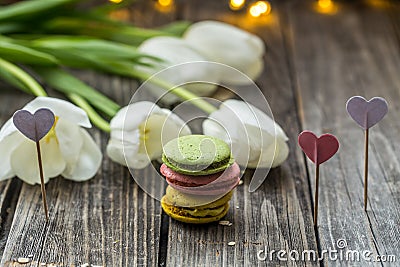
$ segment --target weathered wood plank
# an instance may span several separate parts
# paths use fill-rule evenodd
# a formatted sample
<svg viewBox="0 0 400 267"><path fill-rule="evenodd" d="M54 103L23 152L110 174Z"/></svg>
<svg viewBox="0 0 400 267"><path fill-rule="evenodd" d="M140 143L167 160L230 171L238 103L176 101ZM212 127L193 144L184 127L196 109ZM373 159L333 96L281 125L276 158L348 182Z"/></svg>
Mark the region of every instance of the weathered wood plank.
<svg viewBox="0 0 400 267"><path fill-rule="evenodd" d="M17 266L16 258L31 256L32 262L23 266L36 266L42 264L49 266L79 266L85 263L102 266L131 266L156 265L158 261L158 246L160 234L161 212L159 202L146 194L133 180L127 169L111 162L105 155L101 169L95 177L87 182L77 183L59 177L50 181L47 186L49 209L51 217L50 222L46 225L41 204L40 186L23 185L16 209L12 225L1 263L6 266ZM129 80L104 76L82 73L81 78L97 88L111 94L117 101L123 105L127 104L137 84ZM104 152L109 137L93 128L91 133ZM140 171L134 175L146 176L152 183L157 180L145 171ZM154 192L165 189L161 183L154 183L151 187Z"/></svg>
<svg viewBox="0 0 400 267"><path fill-rule="evenodd" d="M15 206L20 190L21 186L21 182L17 179L13 179L9 180L0 182L0 243L0 255L2 255L7 239L10 228ZM0 110L0 125L3 125L13 114L16 109L20 108L28 101L32 98L31 96L24 94L4 83L0 81L0 99L1 103Z"/></svg>
<svg viewBox="0 0 400 267"><path fill-rule="evenodd" d="M249 266L277 264L284 266L316 266L319 262L289 261L278 261L275 253L272 261L269 260L269 252L283 250L287 251L296 250L300 252L307 250L317 250L317 246L312 223L309 187L303 162L303 156L296 147L296 139L299 129L294 97L287 62L287 56L285 52L279 13L275 11L270 18L265 20L249 22L244 15L233 15L228 9L227 2L209 1L192 1L184 6L184 18L195 20L212 19L225 20L257 33L266 41L267 50L265 71L258 82L270 103L275 118L284 128L290 139L290 157L282 166L271 171L263 185L254 193L249 193L248 188L251 171L246 172L243 185L238 187L231 202L231 207L225 219L233 223L232 227L215 224L200 226L190 226L171 220L169 234L167 266ZM257 253L263 249L266 254L266 261L258 260ZM242 94L251 97L251 93L246 93L246 88L240 88ZM235 246L228 246L229 241L236 242Z"/></svg>
<svg viewBox="0 0 400 267"><path fill-rule="evenodd" d="M399 112L398 104L400 80L398 75L400 63L399 44L388 16L383 9L369 4L361 5L341 2L335 14L319 14L314 10L312 0L307 3L300 1L288 6L289 14L288 26L291 32L291 48L293 52L293 75L296 77L302 116L301 120L303 128L312 130L318 133L331 132L339 137L341 144L339 154L321 167L319 223L318 231L321 249L334 248L338 239L346 239L348 249L361 251L368 250L374 255L400 255L399 200L398 194L399 182L399 158L397 137L400 125L397 119ZM368 97L382 96L389 100L390 111L386 119L370 131L370 163L369 206L366 214L363 209L363 133L346 114L345 105L348 98L356 93ZM326 258L325 263L331 265L368 265L381 266L380 262L330 261ZM314 167L307 161L313 187ZM392 263L383 263L385 267Z"/></svg>
<svg viewBox="0 0 400 267"><path fill-rule="evenodd" d="M278 261L275 253L272 262L257 260L257 253L261 250L268 252L275 250L295 251L334 249L338 240L342 238L347 240L348 248L354 250L369 250L374 254L393 254L400 258L399 243L399 156L398 135L400 124L397 120L400 79L398 75L400 65L398 3L390 3L397 8L387 11L381 7L343 2L335 15L319 14L314 11L313 2L297 1L273 2L274 11L268 18L252 21L241 15L237 16L227 9L227 3L219 1L179 1L178 13L161 14L148 8L153 5L153 0L135 4L133 20L147 26L160 25L177 17L198 20L215 18L237 24L259 34L267 43L266 70L258 82L270 103L273 113L290 138L290 157L282 167L272 170L262 187L255 193L247 192L251 171L245 173L245 183L237 189L226 219L232 222L232 226L211 225L205 226L190 226L173 221L161 213L159 202L146 195L131 178L127 170L105 159L98 175L86 183L73 183L57 177L47 185L52 219L48 225L44 225L39 187L21 185L16 179L0 183L0 196L1 218L9 219L13 214L6 216L8 207L12 207L13 199L19 197L11 229L7 231L8 223L2 222L2 240L8 238L1 264L18 266L14 259L32 255L32 263L22 266L36 266L40 263L61 266L88 264L111 266L169 265L174 266L221 266L266 265L302 266L319 265L313 261ZM347 116L344 106L347 98L354 94L362 94L368 97L382 95L389 100L390 112L387 118L371 130L370 185L370 208L365 214L362 207L362 141L362 132ZM341 141L340 153L321 168L320 226L316 238L312 224L311 194L310 186L314 184L312 165L305 161L295 141L301 127L320 132L330 131L338 135ZM97 88L117 99L119 103L126 104L136 84L124 79L99 76L85 72L81 77ZM11 116L14 110L24 105L31 98L23 94L0 90L0 123ZM365 266L367 262L329 261L325 255L324 265L348 265ZM146 176L154 191L160 192L164 187L145 171L136 174ZM93 135L104 151L108 137L93 129ZM227 246L229 241L236 241L235 246ZM381 266L380 262L371 265ZM310 174L308 179L306 165Z"/></svg>
<svg viewBox="0 0 400 267"><path fill-rule="evenodd" d="M44 264L48 266L79 266L85 263L102 266L156 266L159 261L158 256L165 257L159 250L161 223L161 210L159 202L146 194L133 180L127 169L113 163L105 156L101 169L94 179L84 183L75 183L58 178L50 181L47 187L52 219L46 227L42 218L40 188L23 185L9 237L1 263L3 265L19 265L15 260L19 257L33 256L30 264L24 266ZM75 74L122 105L127 105L137 87L137 83L131 80L98 75L90 72L75 72ZM176 10L164 13L154 9L155 1L138 1L129 8L129 19L138 26L149 27L160 26L175 19ZM160 196L165 186L146 171L138 171L135 175L148 178L150 192ZM96 130L91 130L92 134L104 152L108 137Z"/></svg>

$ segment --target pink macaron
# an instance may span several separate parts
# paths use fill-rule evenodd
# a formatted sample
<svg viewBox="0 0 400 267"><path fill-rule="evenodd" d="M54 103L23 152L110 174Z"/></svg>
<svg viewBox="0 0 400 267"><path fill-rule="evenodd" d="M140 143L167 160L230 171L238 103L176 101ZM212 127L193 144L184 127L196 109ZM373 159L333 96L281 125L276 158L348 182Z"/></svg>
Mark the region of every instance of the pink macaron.
<svg viewBox="0 0 400 267"><path fill-rule="evenodd" d="M163 163L160 169L161 173L166 177L166 180L170 186L184 193L196 195L217 195L224 194L230 191L236 187L240 180L240 168L236 162L224 171L217 173L209 175L195 176L182 174L174 171L164 164Z"/></svg>

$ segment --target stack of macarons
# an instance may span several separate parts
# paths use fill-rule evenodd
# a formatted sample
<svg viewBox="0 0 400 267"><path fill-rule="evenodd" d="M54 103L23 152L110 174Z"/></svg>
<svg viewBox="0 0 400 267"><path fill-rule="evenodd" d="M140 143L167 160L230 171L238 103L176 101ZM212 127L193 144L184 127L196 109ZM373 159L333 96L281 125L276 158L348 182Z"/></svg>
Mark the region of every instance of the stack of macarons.
<svg viewBox="0 0 400 267"><path fill-rule="evenodd" d="M177 220L188 223L208 223L220 220L228 212L229 206L228 202L232 196L232 191L237 185L240 179L240 169L237 163L235 163L228 145L223 141L215 137L200 135L189 135L173 139L164 146L162 159L163 163L160 169L161 173L166 179L168 185L165 196L162 198L161 203L163 209L168 215Z"/></svg>

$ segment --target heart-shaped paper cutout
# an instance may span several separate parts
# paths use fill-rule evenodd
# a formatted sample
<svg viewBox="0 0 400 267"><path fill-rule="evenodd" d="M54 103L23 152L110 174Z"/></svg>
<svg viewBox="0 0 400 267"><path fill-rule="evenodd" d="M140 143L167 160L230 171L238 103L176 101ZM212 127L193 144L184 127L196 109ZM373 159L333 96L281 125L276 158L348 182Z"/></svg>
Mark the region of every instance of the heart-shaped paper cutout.
<svg viewBox="0 0 400 267"><path fill-rule="evenodd" d="M51 129L53 126L55 121L55 117L52 111L45 108L37 110L33 115L28 111L24 110L20 110L15 113L13 117L13 122L16 128L24 135L28 138L36 142L40 141Z"/></svg>
<svg viewBox="0 0 400 267"><path fill-rule="evenodd" d="M318 165L328 160L337 152L339 147L339 143L337 139L334 135L330 134L324 134L319 137L316 136L313 132L309 131L303 131L298 137L298 142L303 151L311 161Z"/></svg>
<svg viewBox="0 0 400 267"><path fill-rule="evenodd" d="M352 96L347 102L346 107L347 111L354 121L358 124L364 129L368 129L376 124L385 117L388 111L388 105L385 99L381 97L374 97L368 101L364 98L360 96Z"/></svg>

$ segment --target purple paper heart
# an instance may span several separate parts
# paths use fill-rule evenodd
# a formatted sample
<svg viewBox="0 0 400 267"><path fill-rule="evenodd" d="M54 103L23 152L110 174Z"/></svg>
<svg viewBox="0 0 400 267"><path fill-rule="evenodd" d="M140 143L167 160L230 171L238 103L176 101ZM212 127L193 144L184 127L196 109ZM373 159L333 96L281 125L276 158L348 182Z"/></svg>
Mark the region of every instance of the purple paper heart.
<svg viewBox="0 0 400 267"><path fill-rule="evenodd" d="M374 97L368 101L364 98L360 96L352 96L347 102L346 107L347 111L354 121L361 126L365 130L370 128L384 118L388 111L388 105L385 99L381 97Z"/></svg>
<svg viewBox="0 0 400 267"><path fill-rule="evenodd" d="M53 126L55 121L55 117L52 111L48 109L43 108L38 110L33 114L28 111L24 110L20 110L15 113L13 117L13 122L16 128L24 135L28 138L36 142L40 141L51 129Z"/></svg>

